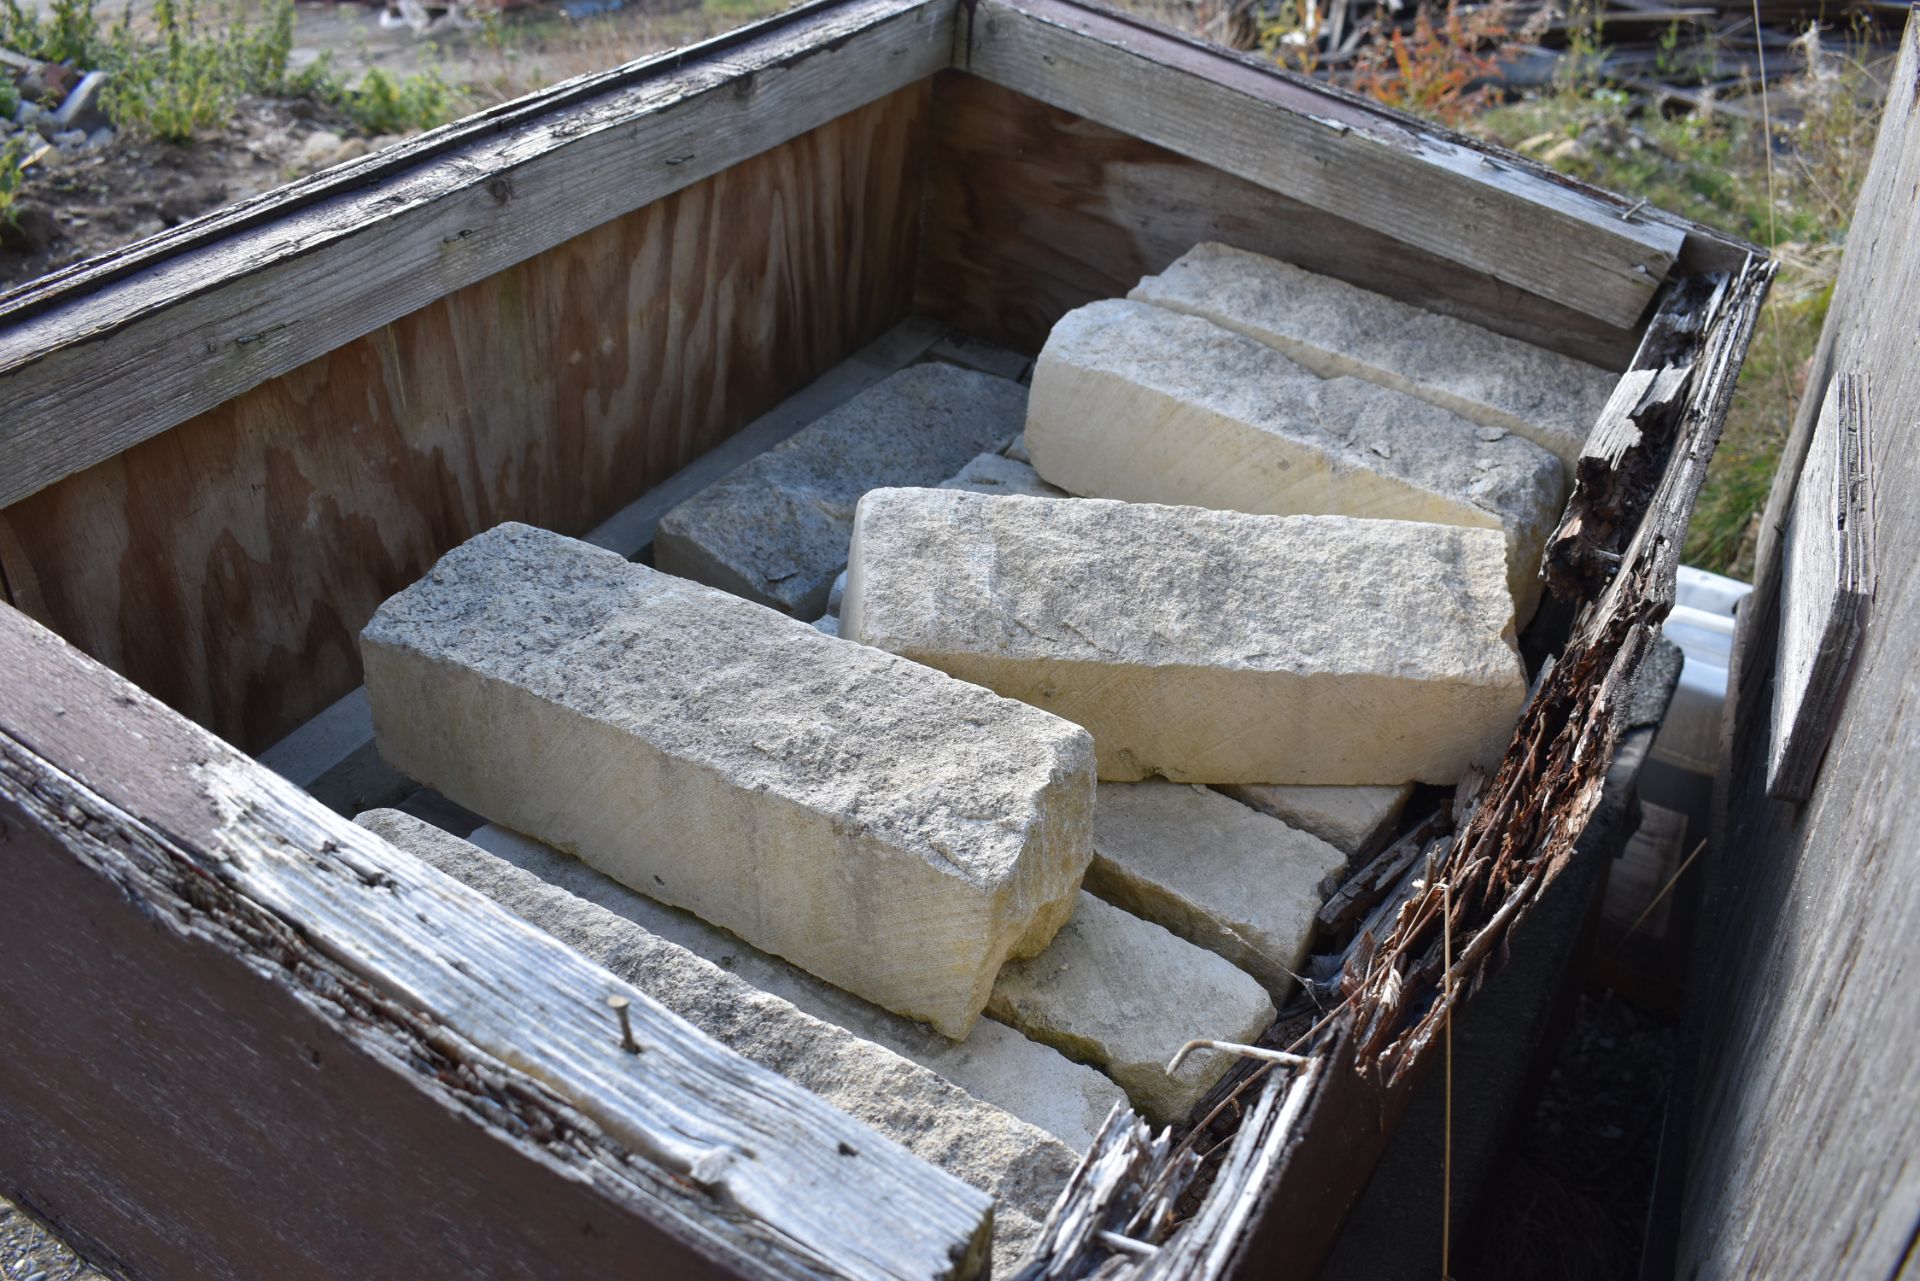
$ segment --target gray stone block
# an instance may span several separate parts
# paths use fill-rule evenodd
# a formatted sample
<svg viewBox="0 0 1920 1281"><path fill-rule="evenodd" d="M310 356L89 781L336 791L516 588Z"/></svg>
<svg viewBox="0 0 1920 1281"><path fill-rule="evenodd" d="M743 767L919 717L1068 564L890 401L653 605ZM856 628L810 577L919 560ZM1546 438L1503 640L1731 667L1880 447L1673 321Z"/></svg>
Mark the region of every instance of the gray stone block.
<svg viewBox="0 0 1920 1281"><path fill-rule="evenodd" d="M1155 780L1135 784L1101 784L1096 797L1094 833L1095 857L1084 886L1094 894L1236 964L1259 981L1278 1004L1290 994L1311 945L1316 916L1347 859L1328 843L1203 787Z"/></svg>
<svg viewBox="0 0 1920 1281"><path fill-rule="evenodd" d="M858 510L842 635L908 657L1064 716L1092 731L1101 779L1132 781L1158 774L1183 782L1451 783L1472 763L1493 761L1504 749L1525 694L1499 532L1403 521L1267 516L1155 504L992 497L952 491L891 489L871 492Z"/></svg>
<svg viewBox="0 0 1920 1281"><path fill-rule="evenodd" d="M1556 454L1570 472L1619 376L1575 359L1267 257L1213 243L1197 245L1158 276L1145 277L1128 298L1200 316L1265 342L1322 377L1355 376L1414 396L1481 424L1515 432Z"/></svg>
<svg viewBox="0 0 1920 1281"><path fill-rule="evenodd" d="M1276 1010L1258 983L1227 961L1090 894L1082 894L1075 913L1045 953L1007 965L995 987L990 1008L994 1016L1078 1059L1098 1064L1124 1088L1141 1113L1160 1126L1180 1122L1231 1065L1231 1058L1215 1053L1192 1055L1172 1077L1163 1068L1189 1039L1216 1039L1246 1044L1258 1037L1272 1021Z"/></svg>
<svg viewBox="0 0 1920 1281"><path fill-rule="evenodd" d="M998 448L1021 428L1026 410L1027 389L1007 380L946 364L924 363L897 372L664 514L654 534L654 563L663 571L700 581L807 620L824 613L831 582L845 564L853 511L861 495L874 486L937 485L981 452Z"/></svg>
<svg viewBox="0 0 1920 1281"><path fill-rule="evenodd" d="M1396 786L1296 786L1264 784L1227 784L1217 789L1232 799L1322 839L1353 859L1369 856L1385 844L1414 790L1410 783Z"/></svg>
<svg viewBox="0 0 1920 1281"><path fill-rule="evenodd" d="M1325 514L1429 522L1503 530L1508 543L1509 583L1521 622L1529 618L1540 593L1539 565L1545 541L1559 519L1565 480L1557 457L1506 430L1486 428L1403 393L1355 378L1321 379L1261 342L1201 318L1138 302L1104 301L1080 308L1056 323L1036 368L1025 433L1033 464L1043 479L1075 495L1207 507L1258 514Z"/></svg>
<svg viewBox="0 0 1920 1281"><path fill-rule="evenodd" d="M1072 909L1072 898L1090 858L1091 744L1079 728L921 666L832 637L749 602L548 532L510 523L468 541L380 609L361 636L366 681L380 753L400 770L469 809L573 853L617 879L701 915L859 995L959 1038L969 1030L1004 959L1040 950Z"/></svg>

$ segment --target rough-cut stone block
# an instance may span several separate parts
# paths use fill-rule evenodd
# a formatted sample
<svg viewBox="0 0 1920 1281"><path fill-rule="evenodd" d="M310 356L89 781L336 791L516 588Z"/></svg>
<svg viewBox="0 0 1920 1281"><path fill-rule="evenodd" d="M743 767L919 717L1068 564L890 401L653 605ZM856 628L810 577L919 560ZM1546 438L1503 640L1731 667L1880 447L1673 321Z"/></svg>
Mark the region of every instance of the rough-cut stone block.
<svg viewBox="0 0 1920 1281"><path fill-rule="evenodd" d="M1395 786L1297 786L1262 784L1228 784L1217 789L1229 797L1329 843L1352 859L1363 859L1378 851L1389 840L1413 790L1411 783Z"/></svg>
<svg viewBox="0 0 1920 1281"><path fill-rule="evenodd" d="M998 453L987 452L977 456L957 473L942 483L939 488L958 489L987 494L1058 498L1067 496L1064 491L1043 481L1031 465Z"/></svg>
<svg viewBox="0 0 1920 1281"><path fill-rule="evenodd" d="M1038 361L1025 432L1033 465L1043 479L1075 495L1217 508L1259 514L1325 514L1431 522L1505 531L1510 584L1521 621L1530 617L1540 591L1538 571L1545 540L1559 519L1564 484L1557 458L1525 439L1471 423L1451 412L1357 378L1319 379L1268 345L1205 320L1143 303L1106 300L1078 309L1057 322Z"/></svg>
<svg viewBox="0 0 1920 1281"><path fill-rule="evenodd" d="M1498 531L1342 517L1278 517L1148 504L990 497L953 491L892 489L868 494L856 522L841 633L1065 716L1093 732L1101 779L1131 782L1157 773L1181 782L1451 783L1473 762L1498 758L1525 694Z"/></svg>
<svg viewBox="0 0 1920 1281"><path fill-rule="evenodd" d="M1163 1071L1170 1057L1190 1039L1215 1039L1246 1043L1258 1037L1273 1020L1275 1008L1258 983L1227 961L1121 909L1083 893L1074 914L1046 951L1031 959L1009 963L995 986L990 1007L993 1015L1076 1058L1100 1065L1128 1094L1138 1109L1156 1124L1172 1124L1183 1118L1232 1063L1220 1054L1192 1054L1174 1077Z"/></svg>
<svg viewBox="0 0 1920 1281"><path fill-rule="evenodd" d="M1092 893L1234 963L1260 981L1277 1001L1285 999L1304 963L1318 913L1332 881L1345 866L1345 855L1325 842L1204 787L1156 780L1130 784L1104 784L1097 791L1094 824L1095 857L1084 885Z"/></svg>
<svg viewBox="0 0 1920 1281"><path fill-rule="evenodd" d="M1480 424L1512 431L1555 453L1570 472L1618 376L1566 356L1267 257L1211 242L1196 246L1161 274L1144 278L1128 298L1200 316L1265 342L1322 377L1353 376L1412 395Z"/></svg>
<svg viewBox="0 0 1920 1281"><path fill-rule="evenodd" d="M384 604L361 636L378 749L397 768L483 816L536 836L661 899L689 909L853 992L958 1037L970 1028L1004 959L1037 952L1067 915L1090 854L1091 746L1082 730L923 667L832 637L752 603L548 532L508 523L453 550L422 580Z"/></svg>
<svg viewBox="0 0 1920 1281"><path fill-rule="evenodd" d="M820 1018L669 941L446 832L396 810L376 810L357 817L361 824L600 964L722 1044L820 1096L886 1138L997 1199L993 1252L996 1273L1019 1259L1076 1164L1076 1155L1058 1140L888 1049Z"/></svg>
<svg viewBox="0 0 1920 1281"><path fill-rule="evenodd" d="M1027 389L1007 380L945 364L926 363L897 372L763 454L747 462L661 517L654 539L654 563L663 571L691 578L808 620L823 613L832 580L845 564L853 509L866 489L883 486L938 484L981 452L996 449L1022 428Z"/></svg>
<svg viewBox="0 0 1920 1281"><path fill-rule="evenodd" d="M938 488L1007 496L1068 497L1063 491L1042 481L1030 465L999 454L985 453L970 461L959 473L940 484ZM830 590L826 607L828 616L838 616L843 598L847 576L844 568L835 579ZM814 624L837 636L838 631L823 626L824 619Z"/></svg>
<svg viewBox="0 0 1920 1281"><path fill-rule="evenodd" d="M887 1012L749 944L687 912L662 904L532 839L490 823L471 833L470 842L543 881L595 904L825 1021L833 1023L929 1068L973 1095L1049 1132L1079 1153L1086 1151L1114 1102L1122 1100L1121 1091L1103 1075L991 1019L980 1020L966 1040L955 1042L914 1021Z"/></svg>

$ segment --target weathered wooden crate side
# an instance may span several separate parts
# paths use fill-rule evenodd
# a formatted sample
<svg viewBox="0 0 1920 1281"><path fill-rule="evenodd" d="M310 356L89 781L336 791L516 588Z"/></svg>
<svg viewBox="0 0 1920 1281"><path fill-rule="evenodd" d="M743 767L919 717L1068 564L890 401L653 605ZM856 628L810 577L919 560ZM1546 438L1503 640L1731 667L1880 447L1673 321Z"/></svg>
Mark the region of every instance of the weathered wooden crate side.
<svg viewBox="0 0 1920 1281"><path fill-rule="evenodd" d="M262 749L359 683L356 633L377 606L464 538L511 518L576 535L659 482L908 314L917 242L929 89L911 86L425 306L0 511L0 567L14 604L189 716L245 748Z"/></svg>
<svg viewBox="0 0 1920 1281"><path fill-rule="evenodd" d="M1909 1276L1920 1223L1920 1076L1913 1067L1920 1044L1920 932L1920 826L1913 799L1920 791L1920 714L1916 713L1915 623L1920 617L1920 459L1912 445L1920 420L1920 365L1914 360L1920 276L1920 22L1910 21L1823 336L1760 532L1754 592L1741 606L1731 669L1726 743L1694 970L1700 977L1687 1017L1698 1038L1683 1047L1677 1109L1684 1122L1662 1148L1662 1195L1672 1276ZM1792 804L1766 795L1784 534L1805 452L1830 380L1857 375L1870 385L1878 588L1847 692L1808 800Z"/></svg>
<svg viewBox="0 0 1920 1281"><path fill-rule="evenodd" d="M1213 240L1272 256L1610 368L1624 368L1637 343L1637 331L1620 328L1247 181L1208 164L961 71L935 76L928 214L916 296L918 309L972 333L1024 352L1038 352L1055 321L1075 306L1126 294L1143 276L1161 271L1198 242Z"/></svg>
<svg viewBox="0 0 1920 1281"><path fill-rule="evenodd" d="M0 1194L32 1209L95 1262L152 1281L658 1276L963 1281L984 1270L991 1201L779 1076L735 1054L569 948L308 797L2 604L0 611L0 1016L9 1044L0 1061ZM628 1053L607 1000L626 999L641 1053Z"/></svg>

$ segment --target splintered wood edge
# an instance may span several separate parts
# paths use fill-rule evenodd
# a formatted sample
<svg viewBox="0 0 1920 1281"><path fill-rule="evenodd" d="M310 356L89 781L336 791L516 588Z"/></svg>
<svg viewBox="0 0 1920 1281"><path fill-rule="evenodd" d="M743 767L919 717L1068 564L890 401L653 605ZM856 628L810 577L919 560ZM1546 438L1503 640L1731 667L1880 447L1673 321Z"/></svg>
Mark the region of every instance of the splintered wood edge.
<svg viewBox="0 0 1920 1281"><path fill-rule="evenodd" d="M470 889L325 807L10 608L0 607L0 666L19 677L18 697L0 713L0 744L11 773L27 772L16 797L74 796L125 829L178 877L213 881L242 909L285 924L332 964L525 1091L581 1113L611 1140L603 1167L628 1169L629 1191L665 1221L688 1222L738 1250L744 1221L756 1256L782 1258L795 1273L882 1279L967 1278L985 1266L993 1199L916 1158L800 1087L715 1042L643 993ZM624 997L642 1053L626 1052L606 1003ZM292 985L302 981L266 948L252 961ZM57 805L37 824L49 832L72 819Z"/></svg>
<svg viewBox="0 0 1920 1281"><path fill-rule="evenodd" d="M1841 707L1874 592L1876 571L1873 541L1870 406L1866 374L1839 373L1830 382L1799 478L1783 547L1767 794L1777 800L1802 801L1809 796Z"/></svg>
<svg viewBox="0 0 1920 1281"><path fill-rule="evenodd" d="M950 62L953 0L838 0L784 14L712 43L581 80L469 120L182 228L180 233L79 268L0 301L0 382L9 410L0 421L0 509L461 288L931 76Z"/></svg>

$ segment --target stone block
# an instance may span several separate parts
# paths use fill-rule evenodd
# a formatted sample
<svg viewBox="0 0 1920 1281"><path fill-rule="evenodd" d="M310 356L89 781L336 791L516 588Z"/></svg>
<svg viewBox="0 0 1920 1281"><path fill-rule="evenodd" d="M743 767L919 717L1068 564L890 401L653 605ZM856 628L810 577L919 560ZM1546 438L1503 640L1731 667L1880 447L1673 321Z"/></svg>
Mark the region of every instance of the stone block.
<svg viewBox="0 0 1920 1281"><path fill-rule="evenodd" d="M1313 786L1258 784L1228 784L1217 789L1229 797L1321 839L1343 852L1351 860L1362 860L1379 851L1391 838L1413 790L1411 783L1394 786Z"/></svg>
<svg viewBox="0 0 1920 1281"><path fill-rule="evenodd" d="M938 488L957 489L986 494L1015 495L1058 498L1067 496L1064 491L1043 481L1031 465L998 453L987 452L977 456L957 473L942 483Z"/></svg>
<svg viewBox="0 0 1920 1281"><path fill-rule="evenodd" d="M607 910L809 1013L925 1066L971 1094L1051 1133L1077 1152L1085 1152L1110 1109L1123 1095L1109 1079L992 1019L981 1019L965 1041L952 1041L920 1023L890 1013L812 975L687 912L656 901L535 840L490 823L471 833L470 842L544 882Z"/></svg>
<svg viewBox="0 0 1920 1281"><path fill-rule="evenodd" d="M1515 432L1560 457L1568 476L1619 376L1567 356L1277 260L1215 243L1202 243L1159 274L1144 278L1128 298L1203 317L1269 344L1321 377L1353 376L1412 395L1482 425Z"/></svg>
<svg viewBox="0 0 1920 1281"><path fill-rule="evenodd" d="M626 980L712 1038L819 1096L928 1162L996 1198L993 1251L996 1274L1019 1259L1078 1161L1075 1153L1051 1136L888 1049L798 1008L678 945L450 834L396 810L378 810L360 815L356 821Z"/></svg>
<svg viewBox="0 0 1920 1281"><path fill-rule="evenodd" d="M1275 1008L1258 983L1227 961L1090 894L1083 894L1071 919L1040 956L1008 964L995 987L990 1007L994 1016L1073 1057L1101 1066L1127 1093L1141 1113L1160 1126L1180 1122L1231 1065L1231 1058L1218 1054L1192 1054L1174 1077L1163 1071L1168 1060L1190 1039L1217 1039L1247 1044L1271 1024Z"/></svg>
<svg viewBox="0 0 1920 1281"><path fill-rule="evenodd" d="M1096 500L1062 501L897 488L868 494L856 522L841 633L1054 712L1092 731L1101 779L1132 781L1159 774L1178 781L1344 784L1452 783L1471 763L1495 761L1504 749L1525 694L1498 531L1400 521L1258 516L1237 512Z"/></svg>
<svg viewBox="0 0 1920 1281"><path fill-rule="evenodd" d="M1558 459L1529 440L1482 426L1397 391L1352 377L1321 379L1266 344L1201 318L1138 302L1103 301L1078 309L1057 322L1037 364L1025 433L1033 464L1042 478L1074 495L1215 508L1259 514L1314 514L1396 519L1502 530L1507 537L1510 587L1523 624L1539 599L1539 558L1560 515L1565 482Z"/></svg>
<svg viewBox="0 0 1920 1281"><path fill-rule="evenodd" d="M533 835L658 898L685 908L880 1005L963 1038L1006 957L1038 952L1072 909L1072 898L1090 858L1091 742L1074 726L908 661L838 639L752 603L548 532L508 523L455 548L422 580L384 604L361 636L365 675L379 750L397 769L483 816Z"/></svg>
<svg viewBox="0 0 1920 1281"><path fill-rule="evenodd" d="M1154 780L1129 784L1103 784L1097 791L1094 824L1094 860L1084 884L1087 891L1226 959L1257 979L1278 1004L1287 997L1304 965L1318 913L1347 859L1328 843L1203 787Z"/></svg>
<svg viewBox="0 0 1920 1281"><path fill-rule="evenodd" d="M878 486L937 485L983 451L996 449L1022 428L1028 391L1014 382L950 365L925 362L893 374L763 454L747 462L662 516L654 537L654 563L661 570L712 585L807 620L824 613L830 584L845 564L853 510L864 491Z"/></svg>

